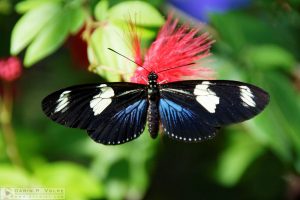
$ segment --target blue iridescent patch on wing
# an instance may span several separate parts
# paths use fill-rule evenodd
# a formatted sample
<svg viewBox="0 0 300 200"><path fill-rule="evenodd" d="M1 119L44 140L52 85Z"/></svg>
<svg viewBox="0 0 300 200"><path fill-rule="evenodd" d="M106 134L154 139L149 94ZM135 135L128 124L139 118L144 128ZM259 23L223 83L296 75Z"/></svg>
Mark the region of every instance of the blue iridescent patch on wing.
<svg viewBox="0 0 300 200"><path fill-rule="evenodd" d="M210 133L213 134L215 130L214 128L208 125L203 121L201 119L196 113L185 105L180 105L176 102L170 99L167 99L162 97L159 102L159 110L161 122L165 132L168 136L178 140L189 141L199 141L208 137L209 137ZM205 130L207 131L199 134L199 130Z"/></svg>

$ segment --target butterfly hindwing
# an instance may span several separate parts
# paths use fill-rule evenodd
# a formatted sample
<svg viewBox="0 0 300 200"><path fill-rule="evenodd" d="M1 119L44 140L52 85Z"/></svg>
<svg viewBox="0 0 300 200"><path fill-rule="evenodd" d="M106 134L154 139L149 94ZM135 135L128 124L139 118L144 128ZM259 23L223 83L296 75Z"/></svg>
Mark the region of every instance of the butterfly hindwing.
<svg viewBox="0 0 300 200"><path fill-rule="evenodd" d="M186 141L199 141L205 139L215 134L216 128L206 123L200 115L198 110L202 109L197 109L191 104L191 101L184 101L184 98L180 99L166 93L165 93L160 100L159 107L159 111L162 125L165 133L169 136L176 139Z"/></svg>
<svg viewBox="0 0 300 200"><path fill-rule="evenodd" d="M209 138L213 136L218 128L224 125L235 123L247 120L261 112L267 104L269 100L269 96L266 92L259 88L250 84L234 81L213 80L215 81L186 81L174 82L160 85L160 96L159 109L161 121L166 134L173 138L186 141L197 141Z"/></svg>
<svg viewBox="0 0 300 200"><path fill-rule="evenodd" d="M120 144L132 140L140 135L143 131L145 127L146 121L148 103L145 85L129 83L106 83L104 84L92 84L75 86L60 90L49 95L42 102L42 106L43 110L48 117L57 122L66 126L76 128L86 129L91 138L97 142L105 144Z"/></svg>

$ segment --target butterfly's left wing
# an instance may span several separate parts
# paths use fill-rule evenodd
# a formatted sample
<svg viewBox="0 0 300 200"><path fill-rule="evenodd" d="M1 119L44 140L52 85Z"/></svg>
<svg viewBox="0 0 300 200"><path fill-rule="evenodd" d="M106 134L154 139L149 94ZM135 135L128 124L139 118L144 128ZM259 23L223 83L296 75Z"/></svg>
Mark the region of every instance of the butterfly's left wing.
<svg viewBox="0 0 300 200"><path fill-rule="evenodd" d="M42 108L45 114L54 121L69 127L76 128L86 129L90 137L97 142L105 144L119 144L127 142L134 139L140 135L145 128L148 104L146 90L147 86L139 84L129 83L106 83L104 84L91 84L74 86L60 90L49 95L42 102Z"/></svg>
<svg viewBox="0 0 300 200"><path fill-rule="evenodd" d="M253 85L235 81L213 80L215 81L182 81L169 83L160 85L160 92L159 111L161 122L165 132L169 137L189 142L198 141L212 137L218 128L224 125L245 121L260 113L269 102L269 95L261 89Z"/></svg>

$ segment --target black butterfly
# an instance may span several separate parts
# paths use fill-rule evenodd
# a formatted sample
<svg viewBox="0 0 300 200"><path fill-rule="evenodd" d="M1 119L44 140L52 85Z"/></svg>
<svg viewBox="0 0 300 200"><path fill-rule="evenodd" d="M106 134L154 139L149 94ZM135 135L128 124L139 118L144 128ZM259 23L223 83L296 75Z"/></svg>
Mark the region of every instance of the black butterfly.
<svg viewBox="0 0 300 200"><path fill-rule="evenodd" d="M90 137L97 142L103 144L112 145L124 143L132 140L138 137L143 131L147 121L150 134L153 139L157 137L159 130L159 124L161 123L164 133L170 137L179 140L187 142L195 142L207 139L213 137L219 127L230 124L244 121L251 118L261 112L269 102L269 96L267 92L253 85L235 81L219 80L196 80L172 82L164 84L157 84L158 75L151 71L148 76L148 85L123 82L80 85L60 90L49 95L42 102L42 108L46 115L55 121L68 127L86 129Z"/></svg>

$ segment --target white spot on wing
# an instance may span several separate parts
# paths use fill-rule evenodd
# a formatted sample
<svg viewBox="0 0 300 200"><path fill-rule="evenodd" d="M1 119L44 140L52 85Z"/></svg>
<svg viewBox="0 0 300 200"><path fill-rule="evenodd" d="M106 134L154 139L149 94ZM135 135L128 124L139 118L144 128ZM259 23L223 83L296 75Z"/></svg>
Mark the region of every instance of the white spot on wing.
<svg viewBox="0 0 300 200"><path fill-rule="evenodd" d="M60 111L64 112L66 107L68 106L69 102L69 93L72 91L64 91L59 97L57 101L58 104L54 111L55 113Z"/></svg>
<svg viewBox="0 0 300 200"><path fill-rule="evenodd" d="M106 84L102 84L98 87L102 88L103 87L107 87L107 85Z"/></svg>
<svg viewBox="0 0 300 200"><path fill-rule="evenodd" d="M101 84L99 88L100 88L101 92L93 97L93 98L90 102L90 106L93 110L95 116L100 114L106 108L110 105L112 101L111 97L115 96L114 95L114 92L112 88L107 86L106 84Z"/></svg>
<svg viewBox="0 0 300 200"><path fill-rule="evenodd" d="M98 97L94 96L97 97L90 102L90 107L94 109L93 110L95 116L100 114L112 101L111 99L103 99L100 97Z"/></svg>
<svg viewBox="0 0 300 200"><path fill-rule="evenodd" d="M210 82L206 81L204 81L200 84L196 85L195 89L194 90L194 95L198 96L196 98L196 99L205 109L211 113L215 113L216 107L219 104L220 100L218 96L216 96L216 93L209 89Z"/></svg>
<svg viewBox="0 0 300 200"><path fill-rule="evenodd" d="M240 88L240 97L243 102L243 104L245 107L249 107L250 106L255 107L256 105L255 101L253 100L254 96L252 92L249 87L245 86L239 86Z"/></svg>
<svg viewBox="0 0 300 200"><path fill-rule="evenodd" d="M114 96L114 92L112 88L110 87L104 87L101 89L102 93L100 95L101 98L109 98Z"/></svg>

